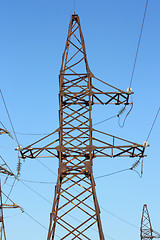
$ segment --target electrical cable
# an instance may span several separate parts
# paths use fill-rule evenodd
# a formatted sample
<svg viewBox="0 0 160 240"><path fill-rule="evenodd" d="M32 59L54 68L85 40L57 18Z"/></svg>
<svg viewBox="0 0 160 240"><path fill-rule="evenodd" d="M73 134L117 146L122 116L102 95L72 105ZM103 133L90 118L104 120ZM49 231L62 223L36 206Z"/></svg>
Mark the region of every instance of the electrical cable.
<svg viewBox="0 0 160 240"><path fill-rule="evenodd" d="M102 209L109 214L118 219L124 222L125 223L126 223L131 226L137 229L139 229L139 227L133 224L118 216L111 212L100 206L101 210Z"/></svg>
<svg viewBox="0 0 160 240"><path fill-rule="evenodd" d="M25 211L24 212L25 214L34 221L42 227L47 230L49 230L47 228L38 221L28 213Z"/></svg>
<svg viewBox="0 0 160 240"><path fill-rule="evenodd" d="M48 170L52 173L57 176L58 175L54 172L43 163L38 159L37 160L38 162Z"/></svg>
<svg viewBox="0 0 160 240"><path fill-rule="evenodd" d="M120 170L112 173L100 176L96 177L95 178L95 179L99 179L105 177L113 175L126 171L130 170L130 168L128 168L126 169Z"/></svg>
<svg viewBox="0 0 160 240"><path fill-rule="evenodd" d="M0 121L0 123L4 129L6 132L7 130L3 123Z"/></svg>
<svg viewBox="0 0 160 240"><path fill-rule="evenodd" d="M41 184L56 184L56 182L48 182L36 181L23 179L18 179L24 182L34 183Z"/></svg>
<svg viewBox="0 0 160 240"><path fill-rule="evenodd" d="M109 120L114 118L118 116L116 115L114 115L110 117L103 120L92 125L93 126L97 125Z"/></svg>
<svg viewBox="0 0 160 240"><path fill-rule="evenodd" d="M125 122L128 116L131 112L133 108L133 101L131 104L131 108L130 109L126 115L124 119L122 124L120 124L120 117L118 115L118 123L121 128L123 128L125 124ZM126 107L125 108L126 110Z"/></svg>
<svg viewBox="0 0 160 240"><path fill-rule="evenodd" d="M16 134L21 135L27 135L31 136L29 135L34 136L45 136L49 134L50 133L27 133L19 132L15 132ZM10 132L12 132L11 130Z"/></svg>
<svg viewBox="0 0 160 240"><path fill-rule="evenodd" d="M147 10L148 4L148 0L146 2L145 9L142 22L140 33L138 41L138 43L135 57L133 66L130 82L129 87L130 89L133 81L133 80L135 69L136 64L139 50L140 45L141 41L141 39L143 31L144 24ZM126 120L128 116L131 112L133 108L133 102L131 108L125 117L123 122L121 126L120 122L120 118L118 119L118 123L121 128L123 128Z"/></svg>
<svg viewBox="0 0 160 240"><path fill-rule="evenodd" d="M19 180L19 181L33 192L43 199L44 200L49 203L52 204L52 202L50 201L42 195L29 186L20 179Z"/></svg>
<svg viewBox="0 0 160 240"><path fill-rule="evenodd" d="M9 197L10 196L16 181L16 178L14 178L14 180L9 192L7 196L6 197L6 198L5 205L7 201L8 201Z"/></svg>
<svg viewBox="0 0 160 240"><path fill-rule="evenodd" d="M148 4L148 0L146 2L146 4L145 9L142 22L140 33L138 43L135 57L132 71L130 83L129 87L131 87L133 79L135 68L138 54L141 40L142 35L143 31L143 28L145 20L147 10Z"/></svg>
<svg viewBox="0 0 160 240"><path fill-rule="evenodd" d="M8 218L16 217L22 214L24 212L21 212L21 213L9 216L2 217L5 219Z"/></svg>
<svg viewBox="0 0 160 240"><path fill-rule="evenodd" d="M20 145L17 137L14 129L13 124L11 120L11 118L6 104L3 94L1 88L0 90L1 96L6 110L10 123L15 137L16 143L17 141L18 147Z"/></svg>
<svg viewBox="0 0 160 240"><path fill-rule="evenodd" d="M147 142L150 136L152 131L157 119L158 115L160 111L160 106L155 117L152 125L146 140Z"/></svg>

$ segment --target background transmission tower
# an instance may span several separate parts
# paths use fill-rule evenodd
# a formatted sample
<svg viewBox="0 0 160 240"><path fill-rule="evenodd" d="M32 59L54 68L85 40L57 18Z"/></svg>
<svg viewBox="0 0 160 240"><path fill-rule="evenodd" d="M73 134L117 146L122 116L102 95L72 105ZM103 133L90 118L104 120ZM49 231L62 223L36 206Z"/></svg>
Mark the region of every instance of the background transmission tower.
<svg viewBox="0 0 160 240"><path fill-rule="evenodd" d="M22 158L51 157L55 157L59 159L59 165L57 183L55 187L55 192L52 211L50 215L50 222L48 234L48 240L56 239L57 235L62 239L97 239L104 240L104 236L100 216L100 211L95 189L95 184L92 169L93 159L97 157L108 157L112 158L117 157L144 157L144 146L97 130L93 128L91 116L92 108L94 104L100 104L104 105L113 104L118 105L122 104L125 105L130 104L129 97L132 93L131 89L123 91L95 77L90 70L87 59L84 40L80 24L79 16L75 14L71 17L65 48L62 59L62 63L59 78L59 85L60 89L59 94L59 128L54 132L32 144L20 150ZM97 224L98 234L94 233L92 235L90 230L94 224ZM79 218L79 222L73 217L75 216ZM102 90L98 89L103 83ZM109 90L104 92L105 87Z"/></svg>
<svg viewBox="0 0 160 240"><path fill-rule="evenodd" d="M145 205L144 203L142 214L141 224L140 233L141 240L151 240L155 238L160 238L160 233L159 233L152 229L151 221L150 218L149 213L147 207L146 203Z"/></svg>
<svg viewBox="0 0 160 240"><path fill-rule="evenodd" d="M0 240L6 240L5 225L4 226L3 209L5 209L20 208L23 213L23 209L19 206L14 203L6 194L2 192L1 188L1 180L0 183ZM9 175L10 176L15 177L15 176L8 166L4 159L0 155L0 174L6 175L6 181ZM3 134L7 134L11 137L12 137L10 133L9 133L5 127L3 128L5 129L0 128L0 135ZM2 193L6 198L6 200L4 204L3 205L2 198ZM7 200L11 201L10 202L10 204L6 204Z"/></svg>

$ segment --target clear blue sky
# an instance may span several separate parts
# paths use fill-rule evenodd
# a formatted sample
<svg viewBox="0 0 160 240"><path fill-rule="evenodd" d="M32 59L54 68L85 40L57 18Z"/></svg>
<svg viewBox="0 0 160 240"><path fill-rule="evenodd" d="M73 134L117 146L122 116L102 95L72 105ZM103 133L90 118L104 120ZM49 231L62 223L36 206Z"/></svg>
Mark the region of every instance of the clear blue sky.
<svg viewBox="0 0 160 240"><path fill-rule="evenodd" d="M0 83L16 132L29 133L49 133L58 127L58 77L70 19L74 7L73 0L62 0L56 1L52 0L7 0L0 2ZM131 75L146 0L123 1L115 0L110 1L102 0L76 0L76 10L80 17L82 29L84 35L89 65L94 75L113 85L125 90L128 88ZM154 230L160 231L160 210L159 206L160 198L159 188L160 176L159 140L160 132L160 115L149 139L150 148L146 151L148 156L144 162L144 174L141 180L135 172L127 172L96 180L96 188L100 206L138 227L134 227L114 217L103 210L101 214L104 233L115 240L131 240L140 239L139 231L142 208L143 204L147 202ZM159 30L160 22L160 0L154 0L149 2L132 88L134 92L134 108L127 120L124 128L120 129L116 118L103 124L97 125L98 129L138 143L143 143L147 136L159 106L160 72L160 34ZM46 239L47 231L23 214L15 216L21 212L17 210L7 210L4 212L7 240L32 240ZM25 211L31 215L47 228L49 224L49 216L51 209L51 204L42 199L21 183L17 182L11 195L12 200L23 207ZM45 168L36 160L27 160L22 164L21 179L56 182L56 176ZM94 166L94 175L98 176L129 167L134 163L134 159L104 159L95 159ZM0 153L16 173L17 154L14 150L18 145L7 136L0 136ZM53 201L54 184L40 184L26 183L51 202ZM103 105L100 116L96 106L93 115L93 124L111 116L120 109L114 106L108 108ZM0 119L5 125L8 130L12 130L1 99L0 100ZM40 136L27 136L17 134L20 143L25 146L35 141ZM41 161L56 173L58 168L56 159L49 160L45 159ZM8 180L3 189L4 193L8 193L13 180ZM1 176L2 183L5 177ZM6 216L14 216L9 218Z"/></svg>

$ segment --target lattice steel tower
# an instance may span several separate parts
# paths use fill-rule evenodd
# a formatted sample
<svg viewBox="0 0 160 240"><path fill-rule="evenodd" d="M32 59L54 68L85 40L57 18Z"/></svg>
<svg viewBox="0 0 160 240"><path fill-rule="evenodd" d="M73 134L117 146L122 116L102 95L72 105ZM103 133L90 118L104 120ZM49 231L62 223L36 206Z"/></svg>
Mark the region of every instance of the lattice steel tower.
<svg viewBox="0 0 160 240"><path fill-rule="evenodd" d="M155 238L160 238L160 233L156 232L158 231L153 230L151 223L150 217L149 214L147 207L147 206L145 203L143 206L142 216L141 223L140 234L141 240L151 240Z"/></svg>
<svg viewBox="0 0 160 240"><path fill-rule="evenodd" d="M50 217L50 222L47 240L54 240L58 234L60 239L96 239L105 240L100 217L100 212L95 189L95 184L92 169L93 159L97 157L116 157L121 156L140 157L144 157L144 147L140 144L134 143L97 130L92 127L92 122L91 115L93 104L114 104L118 105L123 104L129 104L129 97L132 93L129 88L126 92L112 86L97 78L93 74L90 70L87 59L84 40L80 24L79 16L75 14L71 18L65 48L62 59L62 63L59 78L59 84L60 88L59 95L59 128L54 132L32 144L22 149L21 154L23 158L35 158L39 156L44 157L57 157L59 160L59 165L57 183L55 187L55 192L52 211ZM92 234L90 230L94 224L97 224L98 231ZM98 88L99 84L105 85L102 91ZM105 87L113 90L111 91L103 91ZM59 136L54 140L56 133Z"/></svg>

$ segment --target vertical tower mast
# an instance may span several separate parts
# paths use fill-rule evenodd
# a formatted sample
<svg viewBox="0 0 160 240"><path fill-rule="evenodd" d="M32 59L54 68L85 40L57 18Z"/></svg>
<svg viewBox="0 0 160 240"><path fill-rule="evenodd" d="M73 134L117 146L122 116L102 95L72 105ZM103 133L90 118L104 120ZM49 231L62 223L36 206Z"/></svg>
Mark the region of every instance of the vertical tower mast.
<svg viewBox="0 0 160 240"><path fill-rule="evenodd" d="M59 101L60 108L59 113L59 120L60 124L59 133L59 140L60 144L58 148L59 154L59 165L58 178L55 192L55 196L52 211L48 236L48 240L54 239L56 225L60 225L63 230L67 230L62 239L82 239L80 238L88 239L87 231L93 224L97 223L98 225L99 239L104 240L104 237L100 217L100 212L96 195L95 186L92 171L92 159L93 157L91 151L87 154L83 149L92 146L92 127L91 112L92 108L91 95L91 73L88 66L84 42L78 15L73 15L70 22L67 40L64 53L62 58L62 62L59 79L60 86ZM83 217L81 223L71 224L65 220L66 215L70 213L75 213L76 208L76 215ZM72 191L76 191L74 196Z"/></svg>

